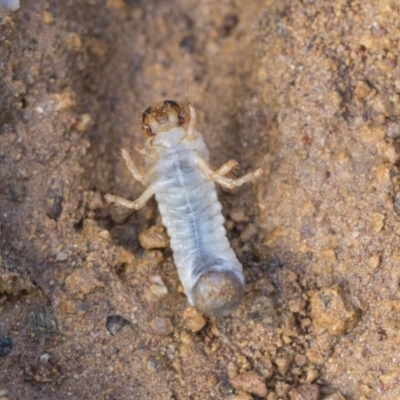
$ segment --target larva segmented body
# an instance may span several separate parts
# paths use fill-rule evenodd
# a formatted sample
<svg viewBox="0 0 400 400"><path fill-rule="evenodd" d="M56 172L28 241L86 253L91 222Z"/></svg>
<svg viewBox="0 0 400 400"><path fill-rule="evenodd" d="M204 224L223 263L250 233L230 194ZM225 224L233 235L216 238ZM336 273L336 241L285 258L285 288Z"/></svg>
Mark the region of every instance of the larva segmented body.
<svg viewBox="0 0 400 400"><path fill-rule="evenodd" d="M214 172L208 165L209 153L199 132L193 128L196 120L195 109L190 105L181 108L175 101L166 101L155 104L144 112L142 118L144 135L147 139L145 147L141 152L145 155L147 173L142 177L125 149L122 153L130 171L137 180L149 185L140 198L134 202L110 195L106 195L107 200L134 209L141 208L154 193L157 200L163 223L166 227L171 240L171 246L181 282L190 304L209 316L220 316L228 314L239 305L244 293L244 279L241 266L229 244L223 224L224 220L216 193L215 182L229 188L235 187L251 181L263 173L259 169L236 180L229 179L224 176L237 164L234 160L230 161Z"/></svg>

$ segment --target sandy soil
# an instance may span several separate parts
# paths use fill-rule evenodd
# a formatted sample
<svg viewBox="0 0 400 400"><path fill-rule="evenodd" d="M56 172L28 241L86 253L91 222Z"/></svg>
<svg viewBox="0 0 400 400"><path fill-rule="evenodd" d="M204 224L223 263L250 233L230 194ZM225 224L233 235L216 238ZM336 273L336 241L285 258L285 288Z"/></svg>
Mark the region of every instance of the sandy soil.
<svg viewBox="0 0 400 400"><path fill-rule="evenodd" d="M93 399L106 400L141 399L400 400L400 345L399 237L400 233L399 156L400 121L399 6L395 0L316 1L311 2L268 0L229 1L59 0L23 1L17 11L0 10L0 251L0 399ZM154 199L141 211L132 214L106 205L103 195L112 192L134 200L143 189L131 179L118 152L122 145L132 150L141 140L139 113L162 98L184 101L188 79L190 100L199 106L199 126L211 151L213 166L235 157L242 173L260 166L267 172L255 185L231 193L220 190L230 242L245 267L246 297L238 311L221 319L204 318L186 304Z"/></svg>

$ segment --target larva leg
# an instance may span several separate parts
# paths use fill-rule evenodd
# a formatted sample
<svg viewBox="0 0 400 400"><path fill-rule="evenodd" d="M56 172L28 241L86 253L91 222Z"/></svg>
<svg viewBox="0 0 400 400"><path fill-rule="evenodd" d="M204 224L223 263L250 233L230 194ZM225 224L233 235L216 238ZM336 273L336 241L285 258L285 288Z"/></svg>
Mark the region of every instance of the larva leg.
<svg viewBox="0 0 400 400"><path fill-rule="evenodd" d="M253 172L247 174L240 178L236 179L230 179L222 176L229 172L231 164L233 169L233 160L229 161L221 167L215 172L211 169L206 161L202 157L198 156L197 158L197 162L200 168L207 177L209 179L217 183L226 188L231 189L238 187L246 183L251 182L262 175L262 169L258 169Z"/></svg>
<svg viewBox="0 0 400 400"><path fill-rule="evenodd" d="M232 179L226 178L222 176L216 176L213 178L214 182L215 182L226 188L231 189L235 188L236 187L242 186L243 184L251 182L261 176L263 171L260 168L256 170L245 175L240 178L236 179Z"/></svg>
<svg viewBox="0 0 400 400"><path fill-rule="evenodd" d="M138 181L145 185L148 184L151 177L154 171L154 168L149 169L151 170L146 171L145 175L142 175L138 170L134 162L131 158L127 150L123 148L122 148L121 152L124 159L126 163L128 169L137 181ZM146 155L146 153L143 149L142 154Z"/></svg>
<svg viewBox="0 0 400 400"><path fill-rule="evenodd" d="M149 199L153 196L154 192L153 188L152 186L148 186L138 199L133 202L118 196L111 195L109 194L105 195L105 198L108 202L123 206L130 209L137 210L143 207Z"/></svg>
<svg viewBox="0 0 400 400"><path fill-rule="evenodd" d="M124 158L126 165L128 169L135 179L136 180L142 183L144 182L144 178L140 172L138 170L134 162L131 158L127 150L123 148L121 149L122 157Z"/></svg>
<svg viewBox="0 0 400 400"><path fill-rule="evenodd" d="M212 176L224 176L229 173L232 169L238 166L237 160L231 159L214 172L213 171Z"/></svg>

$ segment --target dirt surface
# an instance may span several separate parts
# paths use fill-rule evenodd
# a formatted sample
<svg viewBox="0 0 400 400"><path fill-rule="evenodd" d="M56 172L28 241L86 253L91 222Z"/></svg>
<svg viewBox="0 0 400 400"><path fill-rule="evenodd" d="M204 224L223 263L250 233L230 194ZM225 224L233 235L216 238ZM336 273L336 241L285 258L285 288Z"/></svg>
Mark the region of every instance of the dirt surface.
<svg viewBox="0 0 400 400"><path fill-rule="evenodd" d="M1 234L0 283L0 399L91 399L108 400L139 399L400 400L400 254L398 247L400 233L399 154L400 122L399 7L396 1L239 1L177 0L165 2L137 0L25 1L17 11L0 10L0 218ZM210 149L214 167L234 157L240 164L239 174L261 166L266 174L254 185L231 193L220 190L229 238L245 270L246 292L243 304L232 315L219 319L205 318L187 305L154 200L136 214L106 206L103 195L110 192L134 200L143 190L128 173L119 154L121 145L130 149L142 142L138 114L154 102L165 99L184 101L188 79L190 100L199 106L199 127Z"/></svg>

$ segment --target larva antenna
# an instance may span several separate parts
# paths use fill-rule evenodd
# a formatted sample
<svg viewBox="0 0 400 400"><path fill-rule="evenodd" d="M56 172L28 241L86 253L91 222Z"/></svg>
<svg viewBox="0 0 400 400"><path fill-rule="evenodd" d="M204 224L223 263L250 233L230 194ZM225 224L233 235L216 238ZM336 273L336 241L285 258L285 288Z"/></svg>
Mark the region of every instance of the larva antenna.
<svg viewBox="0 0 400 400"><path fill-rule="evenodd" d="M188 85L188 79L185 79L185 84L186 88L185 99L186 104L189 105L190 103L189 99L189 95L188 90L189 92Z"/></svg>

